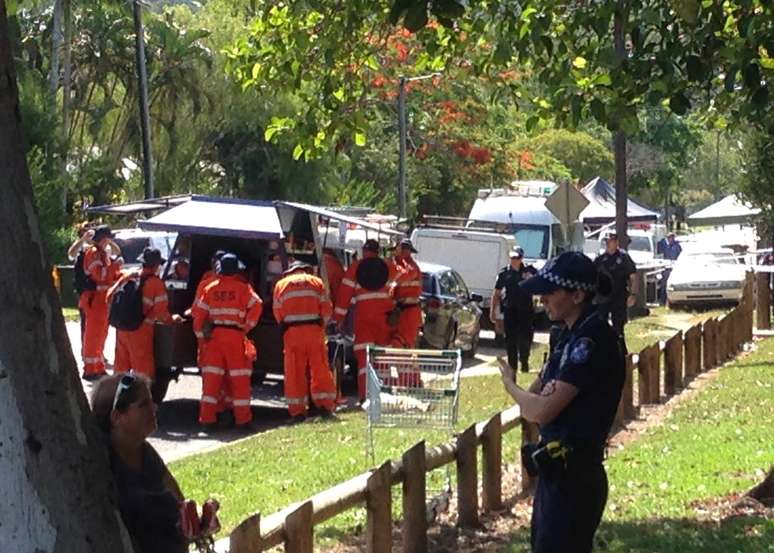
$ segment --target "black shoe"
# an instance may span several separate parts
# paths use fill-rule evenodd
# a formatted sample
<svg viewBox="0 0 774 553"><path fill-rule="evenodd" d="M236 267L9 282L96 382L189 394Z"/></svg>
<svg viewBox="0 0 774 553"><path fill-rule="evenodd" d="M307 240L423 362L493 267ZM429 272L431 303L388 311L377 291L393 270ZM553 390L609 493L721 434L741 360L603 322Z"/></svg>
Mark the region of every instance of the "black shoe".
<svg viewBox="0 0 774 553"><path fill-rule="evenodd" d="M89 382L93 382L97 381L106 376L107 376L107 373L103 372L101 373L83 373L82 378L84 380Z"/></svg>
<svg viewBox="0 0 774 553"><path fill-rule="evenodd" d="M217 423L199 423L199 429L198 436L203 437L211 436L216 433L217 427Z"/></svg>
<svg viewBox="0 0 774 553"><path fill-rule="evenodd" d="M306 418L307 418L306 415L300 414L301 415L296 415L291 417L288 422L288 423L292 425L299 424L305 422Z"/></svg>
<svg viewBox="0 0 774 553"><path fill-rule="evenodd" d="M235 424L234 428L236 432L246 434L251 434L257 432L258 430L257 426L253 423L255 422L251 420L251 421L241 424Z"/></svg>
<svg viewBox="0 0 774 553"><path fill-rule="evenodd" d="M334 412L325 409L321 409L320 412L320 418L327 421L334 421L338 420L338 418Z"/></svg>

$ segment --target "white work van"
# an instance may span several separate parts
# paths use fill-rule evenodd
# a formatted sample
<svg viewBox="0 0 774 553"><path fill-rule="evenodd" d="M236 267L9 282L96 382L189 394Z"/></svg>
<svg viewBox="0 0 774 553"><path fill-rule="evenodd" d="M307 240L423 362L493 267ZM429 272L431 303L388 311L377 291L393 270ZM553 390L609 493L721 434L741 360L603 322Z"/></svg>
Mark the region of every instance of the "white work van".
<svg viewBox="0 0 774 553"><path fill-rule="evenodd" d="M544 181L514 181L509 188L485 189L480 190L468 218L474 226L476 221L496 223L504 226L508 233L512 233L519 245L525 252L525 262L539 268L549 259L566 250L575 250L582 251L584 243L583 226L579 221L569 227L569 237L565 237L560 222L545 206L546 199L558 187L555 183Z"/></svg>
<svg viewBox="0 0 774 553"><path fill-rule="evenodd" d="M417 259L423 262L449 266L462 276L470 291L483 297L482 306L488 309L496 277L499 270L509 264L509 251L518 245L515 238L509 234L464 229L450 229L426 227L418 227L412 232L411 239L418 252Z"/></svg>

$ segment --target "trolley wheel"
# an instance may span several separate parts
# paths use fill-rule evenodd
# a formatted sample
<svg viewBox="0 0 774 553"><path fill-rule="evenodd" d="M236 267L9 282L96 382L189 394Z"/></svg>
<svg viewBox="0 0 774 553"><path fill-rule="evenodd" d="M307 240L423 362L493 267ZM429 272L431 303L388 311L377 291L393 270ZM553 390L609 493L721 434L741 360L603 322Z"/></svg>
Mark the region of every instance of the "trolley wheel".
<svg viewBox="0 0 774 553"><path fill-rule="evenodd" d="M472 359L476 356L480 338L477 334L472 340L470 349L462 351L462 356L466 359Z"/></svg>

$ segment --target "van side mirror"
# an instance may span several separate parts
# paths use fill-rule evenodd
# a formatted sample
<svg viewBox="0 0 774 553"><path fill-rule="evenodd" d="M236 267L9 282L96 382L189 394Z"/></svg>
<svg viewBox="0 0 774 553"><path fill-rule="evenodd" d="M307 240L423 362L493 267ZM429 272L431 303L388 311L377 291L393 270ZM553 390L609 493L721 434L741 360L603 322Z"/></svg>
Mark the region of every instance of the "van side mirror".
<svg viewBox="0 0 774 553"><path fill-rule="evenodd" d="M475 293L471 293L469 297L470 301L474 302L479 303L483 302L483 296L479 294Z"/></svg>

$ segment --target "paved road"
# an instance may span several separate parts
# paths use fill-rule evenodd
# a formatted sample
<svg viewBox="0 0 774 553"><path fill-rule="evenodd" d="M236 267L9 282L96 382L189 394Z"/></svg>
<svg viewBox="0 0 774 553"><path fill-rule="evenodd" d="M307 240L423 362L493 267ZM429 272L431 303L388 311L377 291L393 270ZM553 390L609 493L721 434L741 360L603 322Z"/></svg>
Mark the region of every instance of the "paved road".
<svg viewBox="0 0 774 553"><path fill-rule="evenodd" d="M179 380L171 382L167 395L158 412L159 428L149 440L167 462L213 449L248 436L244 433L225 429L209 435L200 434L197 422L199 399L201 395L201 380L198 374L182 374ZM270 376L264 384L254 387L251 402L254 419L257 423L252 433L265 431L287 423L288 416L282 397L282 378ZM479 349L475 359L466 361L462 376L478 376L486 374L497 374L496 356L505 354L503 350L493 347L494 332L482 331ZM80 348L80 332L78 323L68 322L66 326L76 359L81 371ZM108 362L112 364L115 345L115 332L111 327L104 351ZM535 342L547 344L547 334L537 333ZM90 396L93 384L82 381L86 395ZM349 409L356 408L354 399L350 398L349 403L341 407ZM540 360L535 358L535 366L540 365Z"/></svg>

